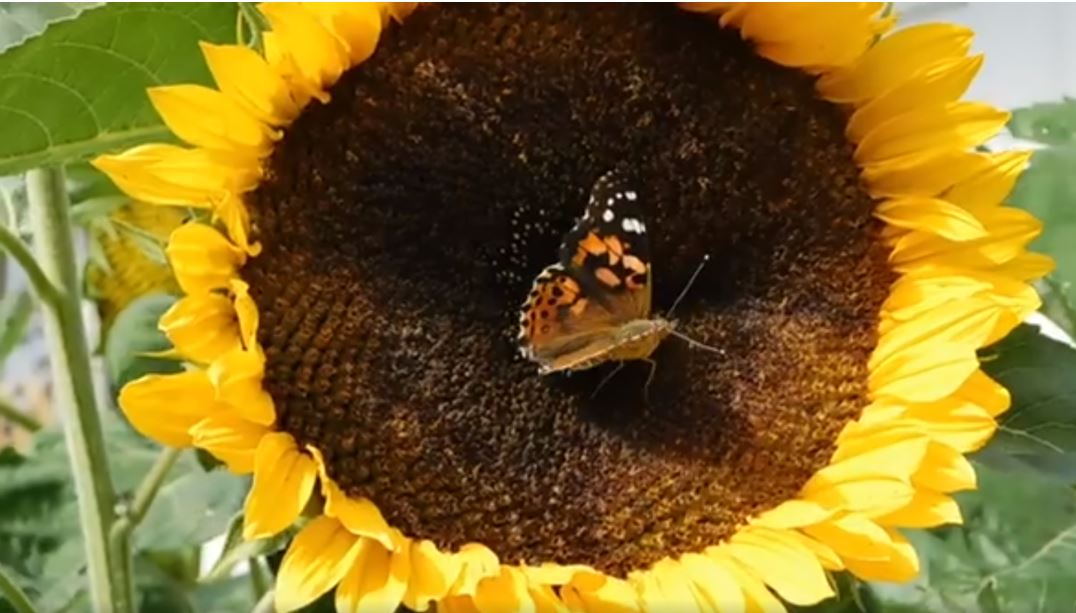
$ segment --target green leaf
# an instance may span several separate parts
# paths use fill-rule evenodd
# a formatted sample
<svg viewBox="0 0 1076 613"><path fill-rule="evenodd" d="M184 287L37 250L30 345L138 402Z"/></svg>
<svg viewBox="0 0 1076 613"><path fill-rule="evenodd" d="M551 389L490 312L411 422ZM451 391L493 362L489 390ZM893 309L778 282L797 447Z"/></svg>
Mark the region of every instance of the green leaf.
<svg viewBox="0 0 1076 613"><path fill-rule="evenodd" d="M230 521L226 534L226 541L220 557L203 579L206 582L218 581L230 575L237 565L252 558L264 556L275 553L284 548L293 537L295 533L294 529L286 530L272 537L248 541L242 538L243 517L242 513L237 513Z"/></svg>
<svg viewBox="0 0 1076 613"><path fill-rule="evenodd" d="M831 575L835 596L815 605L803 607L786 603L787 608L794 613L866 613L871 610L868 603L865 599L869 596L866 586L848 572L842 572Z"/></svg>
<svg viewBox="0 0 1076 613"><path fill-rule="evenodd" d="M200 585L194 592L192 596L195 611L212 611L216 613L250 613L256 603L249 577L243 576L226 578L216 582Z"/></svg>
<svg viewBox="0 0 1076 613"><path fill-rule="evenodd" d="M247 486L247 480L222 470L207 473L199 471L190 472L162 487L148 513L136 531L135 549L143 550L172 549L203 543L221 534L227 529L229 521L242 505Z"/></svg>
<svg viewBox="0 0 1076 613"><path fill-rule="evenodd" d="M173 296L162 294L148 294L137 299L119 313L109 330L104 345L105 360L114 386L118 388L127 382L149 373L167 373L180 371L183 365L175 360L148 357L143 354L164 351L172 346L157 326L158 319L177 299Z"/></svg>
<svg viewBox="0 0 1076 613"><path fill-rule="evenodd" d="M1076 365L1076 350L1040 334L1036 327L1025 324L1017 328L1005 340L981 352L984 371L1008 389L1012 396L1012 407L1000 416L998 432L977 456L979 460L997 469L1026 471L1038 475L1049 475L1076 484Z"/></svg>
<svg viewBox="0 0 1076 613"><path fill-rule="evenodd" d="M899 585L875 583L870 588L879 611L935 612L966 611L1006 612L1013 611L1070 611L1076 599L1076 582L1072 581L1072 569L1076 567L1076 491L1053 481L1028 476L1020 479L979 466L979 491L957 495L966 521L964 525L945 528L931 532L907 531L920 556L921 572L915 581Z"/></svg>
<svg viewBox="0 0 1076 613"><path fill-rule="evenodd" d="M25 3L3 2L0 6L0 53L42 33L52 24L77 17L84 10L98 6L103 3L76 3L54 2Z"/></svg>
<svg viewBox="0 0 1076 613"><path fill-rule="evenodd" d="M23 291L18 293L8 294L0 298L0 367L22 341L24 337L33 313L33 300L28 291Z"/></svg>
<svg viewBox="0 0 1076 613"><path fill-rule="evenodd" d="M115 3L83 12L78 18L53 25L45 33L0 55L0 73L5 82L0 91L0 125L4 125L4 137L0 142L0 174L11 174L44 164L84 159L101 152L122 149L142 142L170 140L169 133L152 108L144 91L148 86L184 83L210 83L210 76L197 47L198 41L227 42L234 41L237 7L232 3L146 4Z"/></svg>
<svg viewBox="0 0 1076 613"><path fill-rule="evenodd" d="M44 456L23 456L8 448L0 451L0 562L19 576L29 578L40 577L50 555L67 540L78 535L77 518L61 511L69 499L69 473L64 457L56 458L47 449Z"/></svg>
<svg viewBox="0 0 1076 613"><path fill-rule="evenodd" d="M1076 100L1065 98L1062 102L1041 103L1028 107L1014 110L1008 128L1014 136L1046 144L1055 145L1076 142Z"/></svg>
<svg viewBox="0 0 1076 613"><path fill-rule="evenodd" d="M1065 311L1066 305L1076 304L1076 249L1070 248L1076 241L1076 143L1070 139L1063 144L1039 150L1034 153L1029 168L1023 173L1009 198L1009 202L1034 214L1044 225L1042 235L1031 245L1034 250L1048 254L1056 260L1056 269L1052 274L1046 303L1047 313L1055 321L1063 325L1068 324L1067 330L1071 333L1076 332L1072 327L1071 315ZM1064 108L1070 123L1076 119L1076 103L1070 101ZM1039 108L1033 106L1028 112Z"/></svg>

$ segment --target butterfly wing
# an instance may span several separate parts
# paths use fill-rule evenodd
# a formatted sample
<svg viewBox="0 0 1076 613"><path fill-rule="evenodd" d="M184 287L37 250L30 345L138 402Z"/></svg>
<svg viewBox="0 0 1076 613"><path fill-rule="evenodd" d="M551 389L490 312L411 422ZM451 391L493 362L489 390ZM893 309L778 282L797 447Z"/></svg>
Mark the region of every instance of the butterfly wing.
<svg viewBox="0 0 1076 613"><path fill-rule="evenodd" d="M621 172L614 170L604 175L595 183L583 216L566 235L559 252L559 261L539 274L523 307L520 324L519 341L523 355L541 364L545 370L559 370L580 362L580 358L606 353L617 343L615 331L628 322L649 317L651 302L649 246L638 192Z"/></svg>

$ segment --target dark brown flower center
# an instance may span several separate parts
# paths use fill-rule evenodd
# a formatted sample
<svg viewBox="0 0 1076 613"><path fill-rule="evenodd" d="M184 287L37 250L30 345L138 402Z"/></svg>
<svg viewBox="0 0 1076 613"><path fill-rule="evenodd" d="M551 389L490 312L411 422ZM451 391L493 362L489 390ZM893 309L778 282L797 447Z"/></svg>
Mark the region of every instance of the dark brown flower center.
<svg viewBox="0 0 1076 613"><path fill-rule="evenodd" d="M349 494L372 498L395 527L448 549L470 542L486 543L505 561L585 563L618 575L672 555L719 542L750 516L793 496L815 470L827 463L836 433L866 405L866 361L875 344L876 317L891 280L870 199L860 186L840 109L815 98L810 77L759 59L737 33L667 6L481 5L421 9L402 26L387 31L373 59L348 73L331 91L331 103L311 105L289 130L269 163L270 175L253 196L253 220L265 252L243 269L261 312L260 340L268 353L266 384L280 413L279 427L323 451L330 474ZM695 350L673 337L658 348L655 380L644 394L648 365L632 362L593 398L594 388L611 367L544 379L514 351L518 309L535 274L554 260L561 236L582 211L594 179L620 162L638 175L652 245L655 311L665 311L706 253L713 257L676 315L684 333L725 350L726 356Z"/></svg>

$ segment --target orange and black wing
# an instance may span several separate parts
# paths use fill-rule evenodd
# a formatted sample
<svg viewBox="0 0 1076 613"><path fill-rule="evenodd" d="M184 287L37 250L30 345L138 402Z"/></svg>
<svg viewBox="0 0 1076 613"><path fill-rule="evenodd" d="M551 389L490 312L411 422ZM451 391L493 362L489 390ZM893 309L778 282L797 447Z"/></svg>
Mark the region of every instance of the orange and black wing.
<svg viewBox="0 0 1076 613"><path fill-rule="evenodd" d="M610 171L595 183L583 216L566 235L559 252L559 262L546 268L537 276L521 312L519 342L522 355L547 366L569 354L606 351L613 343L616 329L627 322L649 317L651 299L649 249L638 189L618 171Z"/></svg>

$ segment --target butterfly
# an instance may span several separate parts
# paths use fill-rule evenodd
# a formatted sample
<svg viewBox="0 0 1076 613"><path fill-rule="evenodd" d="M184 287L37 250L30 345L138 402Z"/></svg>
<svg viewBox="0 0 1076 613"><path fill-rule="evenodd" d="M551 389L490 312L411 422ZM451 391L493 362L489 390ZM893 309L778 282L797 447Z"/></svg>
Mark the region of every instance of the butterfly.
<svg viewBox="0 0 1076 613"><path fill-rule="evenodd" d="M518 339L521 355L538 364L540 374L586 370L608 362L647 360L665 338L672 334L678 336L675 321L652 315L652 295L650 250L639 193L620 169L614 169L601 176L593 186L584 214L564 237L557 262L545 268L536 278L521 310Z"/></svg>

